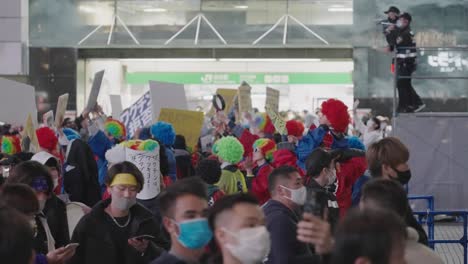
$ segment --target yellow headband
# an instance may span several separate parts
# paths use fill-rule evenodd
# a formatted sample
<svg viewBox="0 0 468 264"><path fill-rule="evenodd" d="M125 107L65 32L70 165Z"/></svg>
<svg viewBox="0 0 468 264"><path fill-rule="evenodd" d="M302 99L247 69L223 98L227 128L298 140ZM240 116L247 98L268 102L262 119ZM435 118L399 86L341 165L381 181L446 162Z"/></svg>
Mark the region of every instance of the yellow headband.
<svg viewBox="0 0 468 264"><path fill-rule="evenodd" d="M116 175L115 176L111 184L110 185L111 187L117 185L129 185L138 186L138 184L135 176L131 174L127 173L120 173Z"/></svg>

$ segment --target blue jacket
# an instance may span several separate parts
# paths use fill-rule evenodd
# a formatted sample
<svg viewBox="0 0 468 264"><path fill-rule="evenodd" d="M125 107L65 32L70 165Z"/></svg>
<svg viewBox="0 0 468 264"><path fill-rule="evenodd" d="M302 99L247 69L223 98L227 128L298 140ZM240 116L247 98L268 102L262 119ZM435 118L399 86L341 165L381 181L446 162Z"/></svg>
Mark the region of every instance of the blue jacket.
<svg viewBox="0 0 468 264"><path fill-rule="evenodd" d="M165 146L165 152L168 160L169 166L169 175L173 183L174 182L177 180L177 169L175 156L174 152L171 147L167 146Z"/></svg>

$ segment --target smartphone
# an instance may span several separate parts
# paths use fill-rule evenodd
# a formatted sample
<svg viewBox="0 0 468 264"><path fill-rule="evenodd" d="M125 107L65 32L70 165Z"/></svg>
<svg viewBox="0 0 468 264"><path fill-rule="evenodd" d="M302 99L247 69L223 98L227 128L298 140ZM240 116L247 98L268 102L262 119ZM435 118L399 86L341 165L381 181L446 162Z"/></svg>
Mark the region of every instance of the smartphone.
<svg viewBox="0 0 468 264"><path fill-rule="evenodd" d="M67 249L74 248L76 249L79 245L79 243L71 243L67 245L66 246L65 248Z"/></svg>
<svg viewBox="0 0 468 264"><path fill-rule="evenodd" d="M141 241L145 239L146 240L154 240L155 238L154 236L150 235L138 235L140 236L133 237L133 239L137 239L137 240Z"/></svg>
<svg viewBox="0 0 468 264"><path fill-rule="evenodd" d="M309 191L307 195L307 199L304 205L303 209L305 213L309 213L322 219L324 210L323 205L321 202L321 193L316 191Z"/></svg>

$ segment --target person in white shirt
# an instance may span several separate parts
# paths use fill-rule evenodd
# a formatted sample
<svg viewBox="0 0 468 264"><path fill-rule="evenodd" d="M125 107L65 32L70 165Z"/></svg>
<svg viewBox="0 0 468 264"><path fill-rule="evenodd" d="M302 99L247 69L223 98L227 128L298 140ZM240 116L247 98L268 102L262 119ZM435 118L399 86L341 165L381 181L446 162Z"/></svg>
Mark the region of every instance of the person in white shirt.
<svg viewBox="0 0 468 264"><path fill-rule="evenodd" d="M372 144L382 139L382 134L380 128L380 120L375 117L372 118L367 121L367 125L364 125L364 124L361 119L357 116L357 111L356 111L358 103L356 101L355 106L353 111L354 117L353 116L354 120L356 130L357 130L361 133L363 142L366 148L366 149Z"/></svg>

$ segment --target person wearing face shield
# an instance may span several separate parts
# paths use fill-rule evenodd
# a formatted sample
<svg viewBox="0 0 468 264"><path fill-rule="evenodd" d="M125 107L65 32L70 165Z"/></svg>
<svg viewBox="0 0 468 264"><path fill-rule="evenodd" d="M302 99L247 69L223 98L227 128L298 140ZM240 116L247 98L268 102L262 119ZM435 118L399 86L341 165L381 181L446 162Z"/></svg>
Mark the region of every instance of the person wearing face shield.
<svg viewBox="0 0 468 264"><path fill-rule="evenodd" d="M297 225L301 218L301 207L305 204L307 197L307 189L303 184L303 179L295 168L287 166L283 166L274 170L269 177L269 188L272 198L262 207L265 214L267 228L270 233L271 241L271 250L264 264L299 263L317 263L319 256L312 253L311 248L306 244L298 240L296 235ZM327 229L322 229L323 232L327 232Z"/></svg>
<svg viewBox="0 0 468 264"><path fill-rule="evenodd" d="M408 148L397 138L393 137L387 137L378 142L371 145L366 154L369 168L372 178L381 178L398 182L403 186L408 184L411 178L411 171L408 163L410 155ZM406 225L413 228L418 232L419 238L418 242L423 244L428 245L428 238L426 233L414 216L408 201L406 205L408 209L405 218Z"/></svg>
<svg viewBox="0 0 468 264"><path fill-rule="evenodd" d="M148 263L162 252L161 247L167 244L161 234L160 225L150 211L137 203L137 195L142 189L144 185L144 179L142 174L134 164L126 161L112 165L108 172L106 182L111 198L100 202L93 207L92 211L81 219L75 229L71 241L79 244L74 257L70 260L69 264L93 264L112 263L119 264Z"/></svg>
<svg viewBox="0 0 468 264"><path fill-rule="evenodd" d="M163 218L163 223L165 230L169 233L171 241L170 249L159 257L151 262L151 264L187 264L198 263L204 254L205 248L212 239L212 232L209 227L206 215L208 207L207 187L199 178L193 177L179 180L171 185L161 193L158 199L160 208Z"/></svg>
<svg viewBox="0 0 468 264"><path fill-rule="evenodd" d="M225 196L216 202L214 206L210 208L209 215L209 225L213 231L216 244L219 248L220 254L212 256L208 263L219 264L261 264L270 251L271 242L269 233L265 225L265 217L255 197L249 194L241 193L236 195Z"/></svg>

